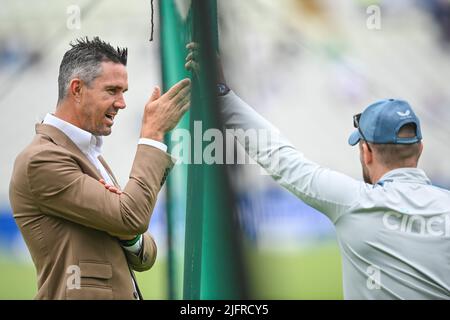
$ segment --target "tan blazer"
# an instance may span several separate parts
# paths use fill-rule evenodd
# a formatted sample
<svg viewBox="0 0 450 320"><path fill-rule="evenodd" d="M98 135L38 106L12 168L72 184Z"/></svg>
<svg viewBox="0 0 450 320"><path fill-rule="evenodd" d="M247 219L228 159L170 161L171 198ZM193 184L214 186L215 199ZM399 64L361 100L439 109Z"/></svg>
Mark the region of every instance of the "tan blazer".
<svg viewBox="0 0 450 320"><path fill-rule="evenodd" d="M145 234L141 254L137 256L123 249L115 235L123 235L132 236L146 233L158 193L174 163L169 155L156 148L145 145L138 145L129 180L121 195L110 192L98 181L102 177L95 167L65 134L53 126L42 124L36 124L36 135L30 145L21 152L16 159L10 185L10 200L14 216L29 249L37 271L38 287L37 299L133 299L142 298L138 288L136 293L132 284L133 270L142 271L150 269L156 258L156 244L149 234ZM113 177L107 164L106 168Z"/></svg>

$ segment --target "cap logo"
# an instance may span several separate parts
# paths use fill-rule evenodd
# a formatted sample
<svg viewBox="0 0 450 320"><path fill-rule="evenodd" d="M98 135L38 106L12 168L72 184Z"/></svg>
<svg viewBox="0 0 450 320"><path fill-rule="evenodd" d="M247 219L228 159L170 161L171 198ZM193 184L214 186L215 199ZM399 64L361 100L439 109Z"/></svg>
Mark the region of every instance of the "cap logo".
<svg viewBox="0 0 450 320"><path fill-rule="evenodd" d="M408 117L410 114L410 110L405 111L407 112L400 112L400 111L396 113L401 117Z"/></svg>

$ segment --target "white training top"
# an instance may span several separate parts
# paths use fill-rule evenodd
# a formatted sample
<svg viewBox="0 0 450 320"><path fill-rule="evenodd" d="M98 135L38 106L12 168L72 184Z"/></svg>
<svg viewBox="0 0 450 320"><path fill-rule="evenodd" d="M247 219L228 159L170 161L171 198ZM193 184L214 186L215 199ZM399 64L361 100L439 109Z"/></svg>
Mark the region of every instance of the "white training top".
<svg viewBox="0 0 450 320"><path fill-rule="evenodd" d="M415 168L404 168L393 170L387 173L374 185L362 182L335 171L324 168L306 158L286 139L280 135L279 131L232 92L221 98L221 109L227 129L264 130L270 133L267 143L252 143L243 135L237 135L236 139L246 150L248 154L264 168L281 185L312 207L323 213L334 223L342 257L344 297L348 299L450 299L450 191L432 185L430 181L422 170Z"/></svg>

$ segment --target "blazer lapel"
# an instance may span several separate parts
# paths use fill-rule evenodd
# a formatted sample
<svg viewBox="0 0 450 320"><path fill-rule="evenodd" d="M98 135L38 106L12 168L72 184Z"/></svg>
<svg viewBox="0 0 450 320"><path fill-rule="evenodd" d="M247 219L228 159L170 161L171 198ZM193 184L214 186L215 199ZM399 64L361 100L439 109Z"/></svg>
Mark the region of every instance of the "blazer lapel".
<svg viewBox="0 0 450 320"><path fill-rule="evenodd" d="M47 136L56 144L61 146L65 148L69 151L77 155L80 159L82 161L83 171L87 174L98 180L103 179L100 172L97 169L86 156L75 144L69 137L60 130L50 125L44 124L36 124L36 133Z"/></svg>
<svg viewBox="0 0 450 320"><path fill-rule="evenodd" d="M115 186L116 187L120 188L120 186L117 180L109 166L106 162L104 158L100 155L98 158L101 163L104 167L111 178Z"/></svg>

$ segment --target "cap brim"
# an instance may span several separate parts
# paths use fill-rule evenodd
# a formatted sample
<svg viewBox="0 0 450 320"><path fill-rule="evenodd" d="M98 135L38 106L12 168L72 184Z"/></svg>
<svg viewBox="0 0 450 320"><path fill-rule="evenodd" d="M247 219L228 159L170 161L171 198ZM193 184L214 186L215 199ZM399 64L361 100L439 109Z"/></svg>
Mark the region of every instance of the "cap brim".
<svg viewBox="0 0 450 320"><path fill-rule="evenodd" d="M352 146L356 145L360 140L361 138L360 134L358 130L355 130L350 136L348 140L348 143Z"/></svg>

